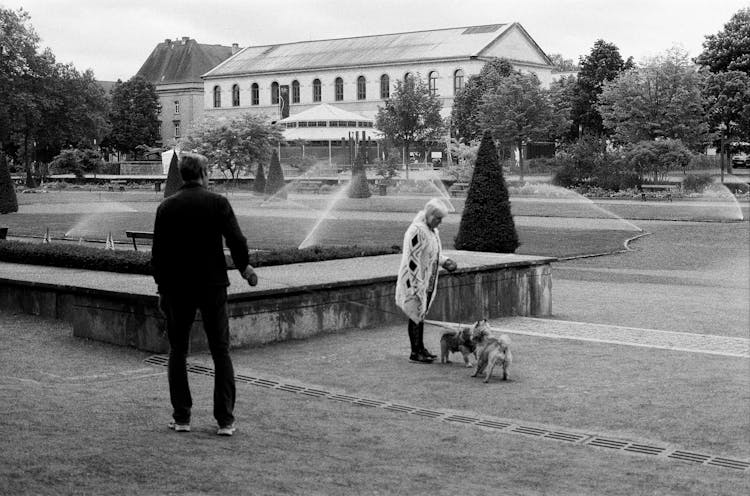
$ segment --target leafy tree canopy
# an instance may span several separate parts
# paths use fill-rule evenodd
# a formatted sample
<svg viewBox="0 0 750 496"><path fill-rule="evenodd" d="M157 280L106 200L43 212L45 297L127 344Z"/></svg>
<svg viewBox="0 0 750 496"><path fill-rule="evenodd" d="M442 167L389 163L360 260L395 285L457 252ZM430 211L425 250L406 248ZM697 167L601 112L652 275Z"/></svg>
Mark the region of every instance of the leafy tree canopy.
<svg viewBox="0 0 750 496"><path fill-rule="evenodd" d="M106 139L105 144L123 153L134 153L139 145L153 146L160 139L159 130L160 125L158 117L158 99L154 85L141 76L136 76L125 82L118 80L112 90L112 99L110 117L112 128L111 132Z"/></svg>
<svg viewBox="0 0 750 496"><path fill-rule="evenodd" d="M464 87L455 97L451 115L451 124L453 134L466 143L475 140L480 140L484 131L479 122L479 113L478 109L484 94L501 84L502 79L514 73L519 74L507 59L494 58L486 62L479 74L469 78Z"/></svg>
<svg viewBox="0 0 750 496"><path fill-rule="evenodd" d="M379 107L376 119L376 126L392 142L405 147L405 156L409 157L409 149L412 144L438 139L443 131L443 121L440 115L442 107L442 102L437 95L433 95L421 77L418 75L405 81L397 80L392 95L385 103L385 107Z"/></svg>
<svg viewBox="0 0 750 496"><path fill-rule="evenodd" d="M251 173L256 164L268 161L276 146L284 140L281 127L270 122L267 117L250 114L246 114L238 117L217 119L207 119L197 125L179 145L183 150L196 152L206 156L210 164L226 175L236 179L241 173Z"/></svg>
<svg viewBox="0 0 750 496"><path fill-rule="evenodd" d="M703 92L706 104L707 118L713 130L717 130L721 127L725 136L733 141L750 141L750 75L740 71L729 71L717 73L711 73L706 77Z"/></svg>
<svg viewBox="0 0 750 496"><path fill-rule="evenodd" d="M697 150L709 141L708 127L705 122L702 93L703 76L692 68L684 50L674 47L664 55L653 58L637 68L624 72L612 81L605 83L596 108L601 114L604 126L611 132L614 140L620 143L631 143L659 138L681 139L689 148Z"/></svg>
<svg viewBox="0 0 750 496"><path fill-rule="evenodd" d="M712 72L740 71L750 75L750 6L734 14L723 30L713 35L707 35L703 45L704 51L694 60L698 64L706 67Z"/></svg>
<svg viewBox="0 0 750 496"><path fill-rule="evenodd" d="M616 45L599 39L595 43L589 55L580 58L577 89L572 112L573 124L576 128L580 127L586 133L600 134L604 132L601 117L596 107L597 102L605 82L613 80L623 71L632 68L633 64L632 57L624 62Z"/></svg>

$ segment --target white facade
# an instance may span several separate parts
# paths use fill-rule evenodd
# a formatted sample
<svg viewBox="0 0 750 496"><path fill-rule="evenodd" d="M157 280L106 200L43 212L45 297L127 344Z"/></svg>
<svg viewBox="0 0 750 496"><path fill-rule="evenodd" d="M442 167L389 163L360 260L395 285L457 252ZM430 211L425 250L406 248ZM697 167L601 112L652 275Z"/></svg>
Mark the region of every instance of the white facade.
<svg viewBox="0 0 750 496"><path fill-rule="evenodd" d="M478 46L468 46L464 56L458 56L453 52L450 57L441 58L439 51L424 51L419 59L404 61L369 63L362 54L353 55L353 59L363 63L344 66L317 68L302 67L295 69L293 63L285 65L283 70L255 71L252 65L222 71L223 64L204 76L204 115L211 117L229 116L249 112L266 114L274 121L282 119L279 104L272 104L272 85L289 86L290 95L289 116L294 115L321 103L326 103L373 119L385 100L381 96L381 77L386 74L389 79L389 93L392 94L397 80L403 80L407 73L419 74L427 85L431 74L435 74L435 93L443 99L442 116L450 116L455 92L457 71L462 71L464 85L470 76L478 74L486 61L494 57L508 58L517 70L536 73L544 87L548 87L552 79L552 65L546 56L519 25L513 23L497 38ZM317 78L321 84L321 97L319 101L313 101L313 82ZM360 99L358 93L358 80L361 76L365 78L366 98ZM337 78L343 79L343 99L336 99L335 84ZM292 100L292 88L295 81L299 83L299 103ZM239 105L233 105L232 92L235 85L239 87ZM253 105L252 96L253 83L258 85L258 103ZM220 89L221 99L220 106L215 106L215 88ZM283 45L289 52L295 48L295 44ZM224 62L231 65L233 57Z"/></svg>

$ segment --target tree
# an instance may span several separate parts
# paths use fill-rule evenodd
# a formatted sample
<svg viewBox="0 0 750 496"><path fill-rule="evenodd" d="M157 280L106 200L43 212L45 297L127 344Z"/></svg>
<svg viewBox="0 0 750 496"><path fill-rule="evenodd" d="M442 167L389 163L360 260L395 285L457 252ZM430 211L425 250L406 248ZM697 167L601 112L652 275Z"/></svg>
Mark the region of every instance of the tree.
<svg viewBox="0 0 750 496"><path fill-rule="evenodd" d="M622 72L633 67L632 57L624 62L617 46L599 39L595 43L589 55L581 58L579 62L580 68L577 78L577 86L572 111L573 127L580 130L580 134L603 134L605 130L602 123L602 119L596 106L605 82L613 80Z"/></svg>
<svg viewBox="0 0 750 496"><path fill-rule="evenodd" d="M577 87L577 81L575 76L565 76L555 80L550 84L549 93L549 98L554 114L559 116L559 118L569 122L569 124L566 130L560 129L560 138L566 141L571 141L578 138L578 129L574 123L573 116L573 107L575 102Z"/></svg>
<svg viewBox="0 0 750 496"><path fill-rule="evenodd" d="M692 68L688 61L687 54L683 49L674 48L636 68L623 73L612 81L605 83L597 107L603 119L604 126L611 131L613 139L617 142L623 144L659 138L681 139L690 149L698 150L709 141L708 127L705 122L703 97L701 92L703 87L703 76Z"/></svg>
<svg viewBox="0 0 750 496"><path fill-rule="evenodd" d="M371 195L369 184L367 180L363 157L363 151L361 147L357 151L351 173L352 173L352 178L349 186L348 193L348 198L369 198Z"/></svg>
<svg viewBox="0 0 750 496"><path fill-rule="evenodd" d="M24 163L27 176L27 186L34 186L32 163L36 161L47 162L60 152L63 147L90 147L107 132L106 113L106 99L90 70L81 74L70 64L58 64L50 49L38 50L39 39L30 24L29 14L21 10L15 12L0 8L0 114L0 152L15 155Z"/></svg>
<svg viewBox="0 0 750 496"><path fill-rule="evenodd" d="M734 141L739 142L750 141L750 75L740 71L726 71L728 72L710 73L706 76L703 92L706 105L707 120L713 131L719 136L720 144L722 181L727 150L725 143Z"/></svg>
<svg viewBox="0 0 750 496"><path fill-rule="evenodd" d="M707 35L703 44L704 50L694 61L698 64L706 67L712 72L740 71L750 76L750 6L734 14L723 30L714 35Z"/></svg>
<svg viewBox="0 0 750 496"><path fill-rule="evenodd" d="M0 214L12 213L18 211L18 204L15 189L8 167L6 158L4 154L0 153Z"/></svg>
<svg viewBox="0 0 750 496"><path fill-rule="evenodd" d="M487 131L484 135L478 151L475 166L459 228L455 241L455 248L461 250L494 252L501 253L513 253L519 245L518 237L511 212L509 196L491 133Z"/></svg>
<svg viewBox="0 0 750 496"><path fill-rule="evenodd" d="M270 123L266 116L246 114L238 117L217 119L207 119L197 125L181 143L181 148L202 154L208 158L210 164L229 177L237 179L241 173L250 174L254 165L269 161L272 152L278 144L284 141L282 129L279 125Z"/></svg>
<svg viewBox="0 0 750 496"><path fill-rule="evenodd" d="M562 116L554 114L547 92L541 89L539 79L533 74L512 74L502 80L498 86L485 93L479 108L479 122L502 143L509 147L515 146L522 151L524 142L543 138L560 133L563 128L567 127L568 122L563 120ZM523 154L521 154L521 179L523 179Z"/></svg>
<svg viewBox="0 0 750 496"><path fill-rule="evenodd" d="M262 195L265 191L266 181L264 170L262 162L258 162L256 167L256 171L253 184L253 190L254 192Z"/></svg>
<svg viewBox="0 0 750 496"><path fill-rule="evenodd" d="M110 120L112 127L111 131L105 140L105 145L123 153L134 153L139 145L153 146L160 138L159 130L160 126L158 115L158 98L154 84L139 76L135 76L126 82L118 80L111 91L111 103Z"/></svg>
<svg viewBox="0 0 750 496"><path fill-rule="evenodd" d="M276 149L273 149L267 178L265 186L265 194L269 196L273 196L278 199L286 199L287 197L285 180Z"/></svg>
<svg viewBox="0 0 750 496"><path fill-rule="evenodd" d="M634 144L626 151L625 160L639 176L641 180L649 176L654 183L665 180L668 172L676 167L685 168L689 163L693 155L683 143L678 140L666 139L643 141Z"/></svg>
<svg viewBox="0 0 750 496"><path fill-rule="evenodd" d="M176 193L181 188L184 183L178 168L178 157L176 152L173 152L169 167L163 195L166 198Z"/></svg>
<svg viewBox="0 0 750 496"><path fill-rule="evenodd" d="M407 79L406 84L402 80L397 80L393 94L385 103L385 107L379 107L376 119L376 127L389 139L394 143L404 147L404 155L408 161L410 145L431 140L437 140L443 130L443 122L440 113L443 104L437 95L432 94L422 79L418 76Z"/></svg>
<svg viewBox="0 0 750 496"><path fill-rule="evenodd" d="M514 73L518 73L513 67L510 61L505 59L493 58L485 63L478 75L471 76L462 89L455 95L451 116L451 133L466 144L474 140L478 141L482 138L483 129L479 122L479 107L482 97L486 92L495 88L499 85L502 79Z"/></svg>
<svg viewBox="0 0 750 496"><path fill-rule="evenodd" d="M77 177L82 178L87 173L95 173L100 169L103 164L101 156L97 150L91 149L76 149L64 149L60 154L55 157L50 164L50 170L58 174L72 173Z"/></svg>

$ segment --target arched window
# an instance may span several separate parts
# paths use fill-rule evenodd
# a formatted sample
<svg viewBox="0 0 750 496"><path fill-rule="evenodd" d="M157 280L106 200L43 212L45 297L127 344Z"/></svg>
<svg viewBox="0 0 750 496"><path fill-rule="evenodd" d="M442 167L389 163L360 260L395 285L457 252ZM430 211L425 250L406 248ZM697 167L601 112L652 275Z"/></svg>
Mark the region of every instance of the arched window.
<svg viewBox="0 0 750 496"><path fill-rule="evenodd" d="M257 83L253 83L251 87L251 104L254 105L259 105L259 87Z"/></svg>
<svg viewBox="0 0 750 496"><path fill-rule="evenodd" d="M414 77L412 73L408 72L404 74L404 78L403 82L405 87L408 86L413 86L414 82Z"/></svg>
<svg viewBox="0 0 750 496"><path fill-rule="evenodd" d="M214 108L220 108L221 106L221 89L218 85L214 87L213 92L213 104Z"/></svg>
<svg viewBox="0 0 750 496"><path fill-rule="evenodd" d="M292 83L292 103L299 103L300 101L300 85L298 81L294 80Z"/></svg>
<svg viewBox="0 0 750 496"><path fill-rule="evenodd" d="M235 84L232 88L232 105L236 107L240 105L240 90L239 85Z"/></svg>
<svg viewBox="0 0 750 496"><path fill-rule="evenodd" d="M340 76L335 79L335 100L338 101L342 101L344 98L344 91L343 80Z"/></svg>
<svg viewBox="0 0 750 496"><path fill-rule="evenodd" d="M314 79L313 84L313 102L321 102L322 91L321 88L321 81L318 79Z"/></svg>
<svg viewBox="0 0 750 496"><path fill-rule="evenodd" d="M383 74L380 79L380 99L388 99L390 95L390 79L387 74Z"/></svg>
<svg viewBox="0 0 750 496"><path fill-rule="evenodd" d="M429 78L428 82L429 86L429 91L432 96L436 96L437 94L437 82L439 75L437 71L431 71L429 74Z"/></svg>
<svg viewBox="0 0 750 496"><path fill-rule="evenodd" d="M454 95L459 93L463 89L464 85L464 70L459 69L454 72Z"/></svg>
<svg viewBox="0 0 750 496"><path fill-rule="evenodd" d="M366 80L364 76L359 76L357 80L357 99L360 100L365 100L366 98Z"/></svg>
<svg viewBox="0 0 750 496"><path fill-rule="evenodd" d="M279 104L279 85L277 82L273 82L271 86L271 104L275 105Z"/></svg>

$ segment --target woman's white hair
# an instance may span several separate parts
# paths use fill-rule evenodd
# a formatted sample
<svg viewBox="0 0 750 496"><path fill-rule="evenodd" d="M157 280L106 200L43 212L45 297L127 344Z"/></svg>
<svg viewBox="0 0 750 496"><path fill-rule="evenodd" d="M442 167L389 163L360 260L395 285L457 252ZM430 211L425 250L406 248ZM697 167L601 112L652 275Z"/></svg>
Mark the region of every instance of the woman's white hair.
<svg viewBox="0 0 750 496"><path fill-rule="evenodd" d="M424 211L425 215L432 214L438 214L441 218L446 216L448 213L448 209L445 205L440 199L436 198L432 198L425 204Z"/></svg>

